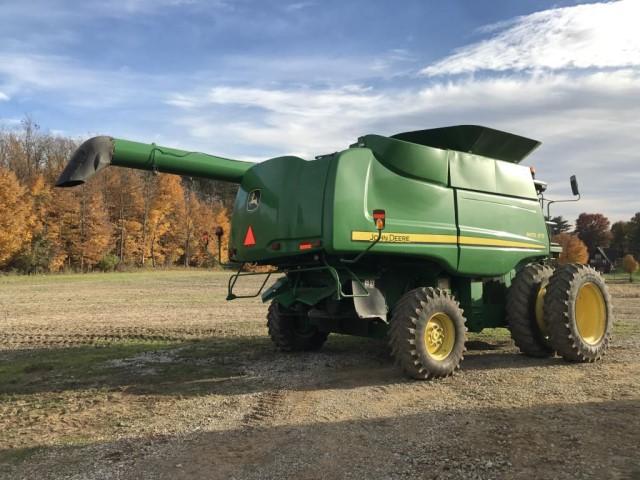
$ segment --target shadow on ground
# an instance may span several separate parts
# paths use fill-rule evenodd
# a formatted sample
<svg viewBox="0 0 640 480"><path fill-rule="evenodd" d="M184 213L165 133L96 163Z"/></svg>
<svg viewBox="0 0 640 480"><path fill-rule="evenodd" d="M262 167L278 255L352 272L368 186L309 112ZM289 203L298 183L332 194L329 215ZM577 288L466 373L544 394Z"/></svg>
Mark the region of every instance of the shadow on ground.
<svg viewBox="0 0 640 480"><path fill-rule="evenodd" d="M181 395L232 394L252 393L278 387L278 382L286 381L288 389L311 390L331 387L347 389L359 387L410 383L393 365L386 345L381 341L333 335L320 352L283 353L276 351L267 337L228 337L210 338L194 342L132 341L94 346L0 352L0 395L31 394L96 388L123 391L134 394ZM536 359L525 357L514 352L509 341L502 340L492 343L480 340L468 342L468 351L461 368L468 371L540 367L544 368L567 364L558 358Z"/></svg>
<svg viewBox="0 0 640 480"><path fill-rule="evenodd" d="M279 426L266 425L219 432L200 432L178 437L137 438L72 447L45 447L35 450L0 450L0 476L13 479L30 478L99 478L107 472L116 472L124 478L188 479L195 478L225 479L230 478L359 478L508 478L516 479L549 478L561 479L592 478L624 479L640 478L640 461L637 449L640 426L640 401L607 401L576 404L550 404L528 408L512 408L454 409L417 415L401 415L393 417Z"/></svg>

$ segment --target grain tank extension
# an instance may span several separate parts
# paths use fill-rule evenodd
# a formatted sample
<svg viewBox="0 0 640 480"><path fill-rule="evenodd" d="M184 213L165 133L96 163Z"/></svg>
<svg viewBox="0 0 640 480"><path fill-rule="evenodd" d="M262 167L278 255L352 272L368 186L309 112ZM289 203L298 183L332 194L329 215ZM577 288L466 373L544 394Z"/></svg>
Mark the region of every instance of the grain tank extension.
<svg viewBox="0 0 640 480"><path fill-rule="evenodd" d="M584 265L555 265L559 247L551 244L544 212L546 183L535 179L530 168L519 164L540 142L482 126L464 125L396 134L392 137L365 135L345 150L307 161L293 156L276 157L256 164L107 137L94 137L80 146L56 183L63 188L81 184L98 171L111 165L228 181L240 184L232 217L229 257L240 265L247 262L274 266L282 276L270 287L257 293L270 304L267 320L270 337L284 351L320 349L330 332L387 338L398 365L411 377L423 379L450 375L461 363L467 330L478 332L485 328L508 327L522 353L544 358L557 353L569 361L591 362L601 358L608 346L612 321L610 299L605 283L596 271ZM234 291L237 280L247 274L240 269L230 278L228 299L241 298ZM578 195L577 183L572 179L573 194Z"/></svg>

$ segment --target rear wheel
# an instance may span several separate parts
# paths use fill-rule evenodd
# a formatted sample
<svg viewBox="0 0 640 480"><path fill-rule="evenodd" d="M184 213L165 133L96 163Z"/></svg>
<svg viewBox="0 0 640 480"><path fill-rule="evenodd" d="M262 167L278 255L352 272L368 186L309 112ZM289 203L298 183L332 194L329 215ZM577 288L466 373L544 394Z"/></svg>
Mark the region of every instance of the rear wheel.
<svg viewBox="0 0 640 480"><path fill-rule="evenodd" d="M545 319L543 306L549 280L553 273L553 268L547 265L531 264L522 269L515 277L507 293L506 310L506 318L513 340L521 352L529 356L538 357L548 357L553 355L554 351L549 342L549 334Z"/></svg>
<svg viewBox="0 0 640 480"><path fill-rule="evenodd" d="M463 358L466 333L464 313L452 296L445 291L433 288L418 288L407 293L400 299L392 315L389 342L396 362L408 376L417 379L445 377L451 374L458 368Z"/></svg>
<svg viewBox="0 0 640 480"><path fill-rule="evenodd" d="M592 267L576 264L569 264L558 267L549 282L544 305L545 318L549 329L551 346L566 360L577 362L592 362L601 358L608 348L612 325L611 299L602 276Z"/></svg>
<svg viewBox="0 0 640 480"><path fill-rule="evenodd" d="M282 306L273 300L269 307L267 317L267 326L270 337L277 347L283 351L304 351L317 350L322 347L328 336L328 333L319 331L315 326L309 325L305 309L288 309Z"/></svg>

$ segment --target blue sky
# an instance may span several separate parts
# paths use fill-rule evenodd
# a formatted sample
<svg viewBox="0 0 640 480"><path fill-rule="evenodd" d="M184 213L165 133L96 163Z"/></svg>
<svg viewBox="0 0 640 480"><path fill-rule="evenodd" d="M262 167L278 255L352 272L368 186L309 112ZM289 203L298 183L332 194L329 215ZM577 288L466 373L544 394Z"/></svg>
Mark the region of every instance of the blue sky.
<svg viewBox="0 0 640 480"><path fill-rule="evenodd" d="M555 208L572 220L580 211L602 211L613 220L626 219L640 209L637 192L640 181L637 144L640 137L640 0L608 2L481 0L457 1L372 1L91 0L3 0L0 11L0 126L11 129L28 113L46 130L80 138L99 133L253 160L291 153L310 158L317 154L340 150L364 133L392 134L402 131L464 123L482 124L540 139L544 144L527 160L550 185L550 192L556 196L568 195L568 176L578 174L584 200Z"/></svg>

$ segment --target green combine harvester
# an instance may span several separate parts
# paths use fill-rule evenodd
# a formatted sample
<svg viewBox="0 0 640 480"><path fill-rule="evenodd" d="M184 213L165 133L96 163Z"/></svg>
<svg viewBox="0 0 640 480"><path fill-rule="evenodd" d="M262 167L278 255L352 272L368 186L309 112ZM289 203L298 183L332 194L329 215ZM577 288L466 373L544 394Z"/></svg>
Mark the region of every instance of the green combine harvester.
<svg viewBox="0 0 640 480"><path fill-rule="evenodd" d="M551 243L544 213L546 183L536 180L533 170L518 163L539 145L538 141L480 126L465 125L403 133L392 136L365 135L344 151L319 156L310 162L294 156L278 157L256 164L107 137L94 137L80 146L58 180L57 187L80 185L100 170L110 165L239 183L232 219L228 256L240 266L229 282L228 299L245 298L235 290L238 279L255 273L242 271L245 263L272 265L282 276L266 289L268 275L257 294L270 304L267 317L269 336L282 351L320 349L330 332L388 339L394 358L406 374L418 380L448 376L461 366L467 331L478 332L485 328L508 327L518 348L529 356L548 357L558 354L570 362L595 362L607 351L612 324L611 300L601 275L586 264L556 265L560 247ZM572 191L579 198L577 183L572 176Z"/></svg>

